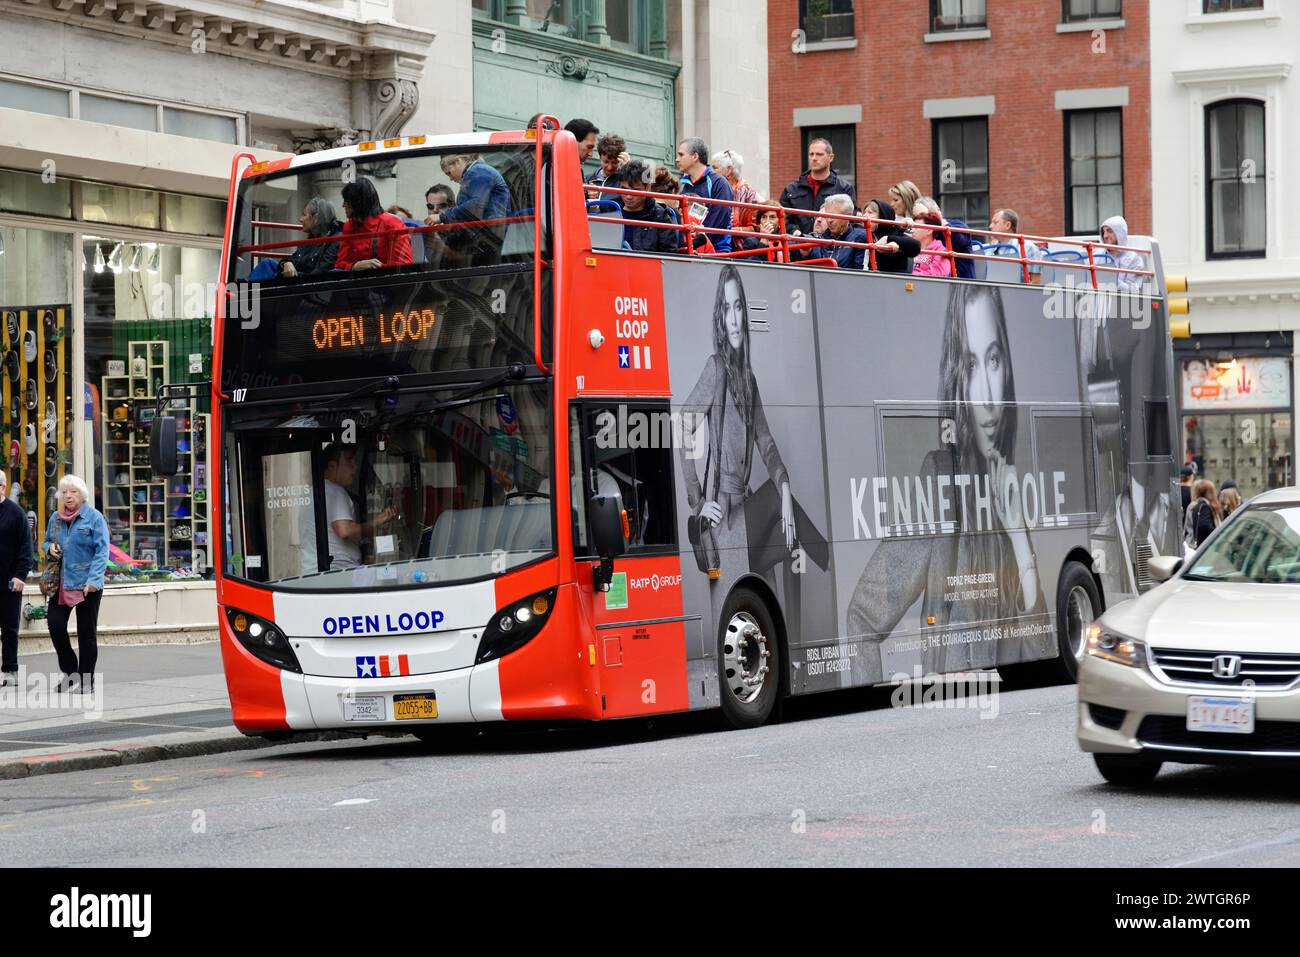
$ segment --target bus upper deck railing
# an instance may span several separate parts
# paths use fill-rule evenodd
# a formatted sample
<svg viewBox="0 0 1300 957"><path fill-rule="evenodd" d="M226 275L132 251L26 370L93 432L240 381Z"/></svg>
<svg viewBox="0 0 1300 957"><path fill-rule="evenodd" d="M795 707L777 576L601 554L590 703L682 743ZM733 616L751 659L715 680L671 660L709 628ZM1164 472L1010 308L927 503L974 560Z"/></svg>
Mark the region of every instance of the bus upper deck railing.
<svg viewBox="0 0 1300 957"><path fill-rule="evenodd" d="M834 259L803 260L792 258L792 253L815 248L836 247L866 250L868 269L877 271L877 252L893 251L882 241L855 242L828 236L812 237L788 231L787 217L835 220L861 225L870 238L878 224L897 224L896 220L724 200L688 194L667 194L609 186L586 186L588 193L646 197L680 209L680 223L664 223L625 219L620 216L590 215L588 221L629 226L672 230L684 234L687 240L679 251L687 255L714 258L776 257L775 261L803 265L824 265L834 263ZM944 249L923 251L949 260L954 277L957 259L1019 265L1023 282L1032 283L1031 274L1044 265L1088 273L1093 290L1099 287L1098 273L1154 279L1154 269L1120 266L1114 253L1137 253L1148 265L1152 250L1109 244L1096 240L1059 238L1016 233L1003 233L969 227L933 226L926 224L923 228L943 237ZM702 226L690 216L690 205L701 204L754 211L756 224L766 212L778 214L777 233L763 233L753 230ZM773 242L773 246L744 250L698 252L696 248L696 236L730 236L734 239L759 238ZM953 250L953 234L968 235L975 239L991 237L1019 252L1019 256L991 255ZM1079 248L1080 261L1048 260L1030 255L1028 245ZM1116 265L1099 261L1099 253Z"/></svg>

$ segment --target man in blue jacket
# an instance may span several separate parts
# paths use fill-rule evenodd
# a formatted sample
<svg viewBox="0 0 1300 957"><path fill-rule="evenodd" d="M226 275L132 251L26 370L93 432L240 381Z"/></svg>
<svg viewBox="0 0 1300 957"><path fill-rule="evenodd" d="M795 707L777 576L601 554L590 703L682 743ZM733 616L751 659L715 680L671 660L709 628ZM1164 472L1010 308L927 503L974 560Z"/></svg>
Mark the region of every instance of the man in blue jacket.
<svg viewBox="0 0 1300 957"><path fill-rule="evenodd" d="M7 496L8 484L7 475L0 470L0 583L0 642L2 646L2 663L0 667L0 687L16 685L19 622L22 602L22 593L33 564L33 548L31 532L24 510Z"/></svg>
<svg viewBox="0 0 1300 957"><path fill-rule="evenodd" d="M681 142L677 148L677 167L683 174L681 186L682 193L716 200L733 201L733 193L727 180L713 170L708 161L709 152L706 144L700 137L691 137ZM716 204L697 204L703 208L703 221L699 224L707 228L730 229L732 225L732 207ZM730 252L732 248L732 238L730 234L710 233L697 235L696 246L704 245L701 236L706 236L717 252Z"/></svg>
<svg viewBox="0 0 1300 957"><path fill-rule="evenodd" d="M858 247L828 244L809 250L806 259L832 258L840 269L862 270L866 250ZM864 244L868 242L867 233L860 224L847 220L828 218L825 232L813 234L815 239L833 239L839 241ZM853 200L845 194L835 194L826 198L820 212L851 216L855 214Z"/></svg>

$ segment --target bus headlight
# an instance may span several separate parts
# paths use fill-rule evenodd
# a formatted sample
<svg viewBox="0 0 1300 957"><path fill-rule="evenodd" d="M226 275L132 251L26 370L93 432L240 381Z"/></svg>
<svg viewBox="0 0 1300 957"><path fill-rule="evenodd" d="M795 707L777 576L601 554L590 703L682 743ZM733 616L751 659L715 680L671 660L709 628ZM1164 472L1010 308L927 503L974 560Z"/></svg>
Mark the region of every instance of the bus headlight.
<svg viewBox="0 0 1300 957"><path fill-rule="evenodd" d="M520 648L538 634L546 622L554 606L557 588L550 589L530 595L513 602L494 613L481 637L476 658L476 664L498 659Z"/></svg>
<svg viewBox="0 0 1300 957"><path fill-rule="evenodd" d="M275 624L243 611L227 607L226 612L231 631L244 648L260 660L279 668L301 674L301 668L287 639Z"/></svg>
<svg viewBox="0 0 1300 957"><path fill-rule="evenodd" d="M1140 641L1104 629L1095 623L1088 630L1087 650L1089 654L1113 662L1133 667L1142 667L1146 660L1145 645Z"/></svg>

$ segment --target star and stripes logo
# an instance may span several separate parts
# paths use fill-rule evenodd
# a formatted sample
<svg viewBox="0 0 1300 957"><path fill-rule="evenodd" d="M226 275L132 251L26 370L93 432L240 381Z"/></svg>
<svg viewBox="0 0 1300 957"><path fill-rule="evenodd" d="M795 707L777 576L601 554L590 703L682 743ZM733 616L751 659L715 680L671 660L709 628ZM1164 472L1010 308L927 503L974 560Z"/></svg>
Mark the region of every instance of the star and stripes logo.
<svg viewBox="0 0 1300 957"><path fill-rule="evenodd" d="M617 349L618 369L651 369L651 350L649 346L620 344Z"/></svg>
<svg viewBox="0 0 1300 957"><path fill-rule="evenodd" d="M369 678L395 676L404 676L410 674L409 655L355 656L356 678Z"/></svg>

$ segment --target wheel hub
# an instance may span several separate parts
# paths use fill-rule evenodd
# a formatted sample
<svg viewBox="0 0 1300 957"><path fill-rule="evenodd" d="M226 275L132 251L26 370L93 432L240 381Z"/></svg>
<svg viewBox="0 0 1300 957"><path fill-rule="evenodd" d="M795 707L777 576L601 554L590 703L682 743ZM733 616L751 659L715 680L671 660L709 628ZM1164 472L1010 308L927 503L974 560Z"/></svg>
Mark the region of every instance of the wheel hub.
<svg viewBox="0 0 1300 957"><path fill-rule="evenodd" d="M1087 631L1094 619L1094 610L1092 600L1086 589L1077 585L1068 593L1066 606L1067 628L1071 650L1077 660L1082 660L1086 647Z"/></svg>
<svg viewBox="0 0 1300 957"><path fill-rule="evenodd" d="M746 612L737 612L729 621L723 641L723 665L726 684L736 698L743 703L752 702L761 693L769 671L767 660L770 656L768 641L755 619Z"/></svg>

